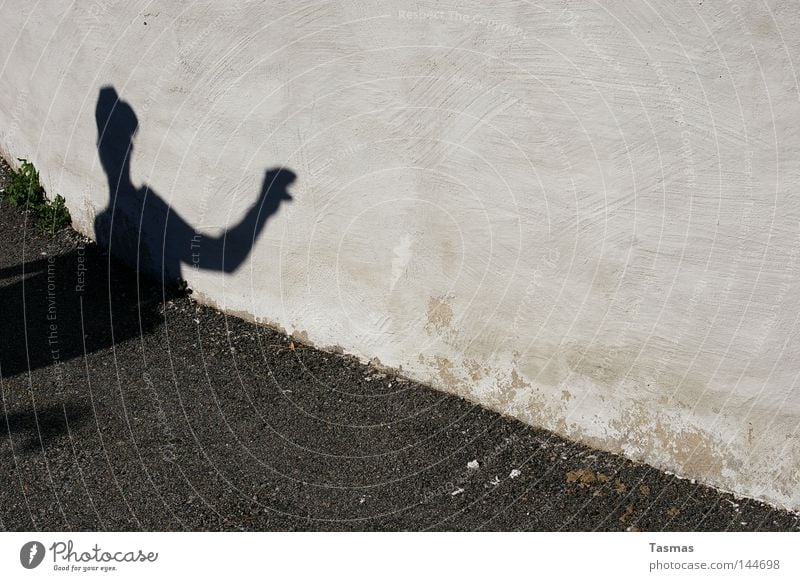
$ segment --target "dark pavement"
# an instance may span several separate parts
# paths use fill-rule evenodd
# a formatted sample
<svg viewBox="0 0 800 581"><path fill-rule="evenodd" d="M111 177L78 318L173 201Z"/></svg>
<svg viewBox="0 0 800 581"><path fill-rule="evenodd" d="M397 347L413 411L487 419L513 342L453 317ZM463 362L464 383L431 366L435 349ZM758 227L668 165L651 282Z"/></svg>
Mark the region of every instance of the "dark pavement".
<svg viewBox="0 0 800 581"><path fill-rule="evenodd" d="M187 294L168 296L110 260L99 249L70 230L51 237L34 234L23 213L0 202L0 388L0 530L751 530L800 530L798 516L724 494L529 427L459 399L389 375L345 357L296 344L281 334L199 305ZM0 188L9 170L2 164Z"/></svg>

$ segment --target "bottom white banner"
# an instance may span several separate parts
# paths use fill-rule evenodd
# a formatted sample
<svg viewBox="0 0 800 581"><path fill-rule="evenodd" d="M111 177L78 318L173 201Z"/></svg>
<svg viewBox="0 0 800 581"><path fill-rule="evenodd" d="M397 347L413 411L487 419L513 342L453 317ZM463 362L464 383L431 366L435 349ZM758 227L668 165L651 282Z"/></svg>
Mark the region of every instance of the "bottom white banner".
<svg viewBox="0 0 800 581"><path fill-rule="evenodd" d="M554 578L583 575L588 579L800 579L797 554L800 537L793 533L33 533L0 533L0 578L5 579L209 579L290 578L315 579L397 579L420 575L424 578L502 580Z"/></svg>

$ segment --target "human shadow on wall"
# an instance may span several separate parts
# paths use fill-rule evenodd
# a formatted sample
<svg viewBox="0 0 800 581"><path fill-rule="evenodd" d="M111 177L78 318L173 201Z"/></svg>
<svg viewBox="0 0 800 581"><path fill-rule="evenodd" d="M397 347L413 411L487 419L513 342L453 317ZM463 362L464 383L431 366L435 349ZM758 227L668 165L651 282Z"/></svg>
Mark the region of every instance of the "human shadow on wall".
<svg viewBox="0 0 800 581"><path fill-rule="evenodd" d="M239 222L219 236L210 236L196 230L153 190L147 185L137 187L131 182L130 167L134 138L138 129L138 120L131 106L120 99L114 88L107 86L100 90L95 113L98 135L98 154L108 180L109 198L107 208L96 217L94 228L97 242L113 254L138 270L157 274L166 290L181 279L181 265L229 273L235 271L244 261L269 218L278 210L282 202L293 199L286 189L297 178L291 170L276 168L267 171L258 197Z"/></svg>
<svg viewBox="0 0 800 581"><path fill-rule="evenodd" d="M97 151L108 181L109 195L108 205L96 218L94 227L97 244L89 244L55 256L0 269L0 324L6 337L13 338L0 344L0 376L7 377L43 367L55 367L72 358L113 346L152 330L163 318L159 306L182 292L182 267L189 267L231 273L242 265L269 219L283 203L292 199L287 189L297 176L286 168L267 169L258 197L239 222L218 236L211 236L196 230L150 187L134 185L129 171L138 121L132 107L120 99L112 86L100 89L95 114L98 133ZM208 211L217 211L223 201L211 200Z"/></svg>

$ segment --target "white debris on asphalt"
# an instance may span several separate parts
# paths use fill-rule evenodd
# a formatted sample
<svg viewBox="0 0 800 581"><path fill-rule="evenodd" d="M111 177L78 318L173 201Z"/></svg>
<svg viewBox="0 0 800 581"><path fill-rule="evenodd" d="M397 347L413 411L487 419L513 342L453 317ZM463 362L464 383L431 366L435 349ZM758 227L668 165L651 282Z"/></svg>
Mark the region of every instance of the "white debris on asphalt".
<svg viewBox="0 0 800 581"><path fill-rule="evenodd" d="M471 470L475 470L479 469L480 465L478 461L477 460L473 460L467 463L467 468Z"/></svg>
<svg viewBox="0 0 800 581"><path fill-rule="evenodd" d="M494 486L496 486L500 484L500 480L498 476L496 476L489 482Z"/></svg>
<svg viewBox="0 0 800 581"><path fill-rule="evenodd" d="M458 488L451 492L451 496L455 496L463 493L464 491L464 489L462 488Z"/></svg>
<svg viewBox="0 0 800 581"><path fill-rule="evenodd" d="M510 478L513 479L518 477L521 475L521 471L517 469L512 469L512 470L509 475Z"/></svg>

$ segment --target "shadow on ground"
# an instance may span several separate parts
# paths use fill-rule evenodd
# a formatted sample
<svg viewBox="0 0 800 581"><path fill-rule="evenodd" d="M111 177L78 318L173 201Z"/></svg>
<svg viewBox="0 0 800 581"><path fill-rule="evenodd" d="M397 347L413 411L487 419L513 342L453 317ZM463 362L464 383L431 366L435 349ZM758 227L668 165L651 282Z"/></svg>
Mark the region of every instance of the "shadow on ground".
<svg viewBox="0 0 800 581"><path fill-rule="evenodd" d="M72 430L80 429L91 416L91 410L85 406L65 405L52 405L45 407L38 407L34 406L28 410L5 414L5 429L8 434L15 436L22 434L26 435L27 441L23 448L12 450L16 453L29 453L47 448L53 440L69 436Z"/></svg>
<svg viewBox="0 0 800 581"><path fill-rule="evenodd" d="M0 316L0 324L6 337L16 338L0 345L0 374L6 378L43 367L56 365L88 353L107 348L151 331L163 318L156 310L162 299L161 289L144 279L139 285L136 274L101 252L96 245L74 240L67 251L58 251L35 255L32 260L0 268L0 302L3 306ZM170 296L177 294L170 290Z"/></svg>

